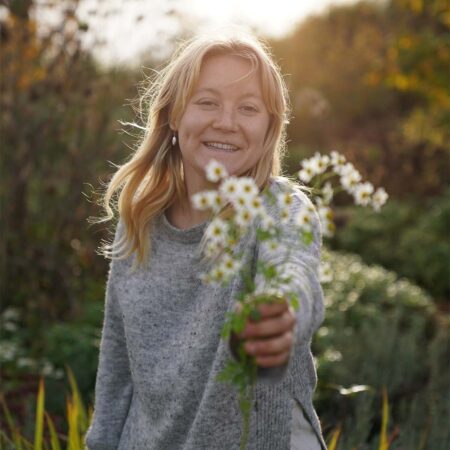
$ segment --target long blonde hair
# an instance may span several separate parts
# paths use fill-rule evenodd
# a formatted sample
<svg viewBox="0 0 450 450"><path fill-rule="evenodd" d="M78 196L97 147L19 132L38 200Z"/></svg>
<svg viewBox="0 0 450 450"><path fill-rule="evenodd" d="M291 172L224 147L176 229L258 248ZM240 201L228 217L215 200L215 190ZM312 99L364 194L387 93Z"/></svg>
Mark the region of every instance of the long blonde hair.
<svg viewBox="0 0 450 450"><path fill-rule="evenodd" d="M125 230L118 241L102 246L102 252L106 257L122 259L137 251L137 265L148 264L151 243L149 226L152 220L169 207L178 199L186 199L187 195L184 183L181 153L178 146L173 147L171 141L173 133L169 125L181 117L192 94L198 79L203 59L210 54L225 54L239 56L251 62L253 70L259 70L264 103L270 115L270 123L265 139L263 156L254 167L241 176L252 176L260 189L266 186L270 177L281 175L281 161L285 151L286 141L286 127L289 116L289 105L287 89L280 71L273 59L267 46L260 40L248 34L233 32L233 35L208 36L198 36L184 42L177 48L168 64L159 72L144 93L141 102L147 106L148 115L143 137L137 149L127 162L120 166L111 179L101 200L107 215L97 221L104 222L114 218L114 210L117 209Z"/></svg>

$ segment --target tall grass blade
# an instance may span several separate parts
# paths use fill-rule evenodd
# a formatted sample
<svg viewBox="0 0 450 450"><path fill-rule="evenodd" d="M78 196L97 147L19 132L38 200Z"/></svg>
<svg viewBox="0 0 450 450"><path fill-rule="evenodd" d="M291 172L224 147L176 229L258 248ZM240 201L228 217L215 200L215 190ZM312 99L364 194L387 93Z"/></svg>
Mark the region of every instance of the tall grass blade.
<svg viewBox="0 0 450 450"><path fill-rule="evenodd" d="M335 429L332 436L329 444L328 445L328 450L335 450L337 446L338 441L340 436L341 430L341 426L340 426L336 429Z"/></svg>
<svg viewBox="0 0 450 450"><path fill-rule="evenodd" d="M45 416L47 420L47 424L49 429L50 434L50 438L51 450L61 450L59 439L58 439L55 427L51 418L47 412L45 412Z"/></svg>
<svg viewBox="0 0 450 450"><path fill-rule="evenodd" d="M43 445L43 432L44 410L45 394L44 381L42 377L41 377L39 382L39 386L37 402L36 416L35 427L34 450L43 450L42 443Z"/></svg>
<svg viewBox="0 0 450 450"><path fill-rule="evenodd" d="M74 374L70 367L66 364L66 369L71 387L72 393L73 402L77 405L77 408L79 415L78 419L81 432L82 431L86 431L89 425L85 407L84 406L79 390Z"/></svg>
<svg viewBox="0 0 450 450"><path fill-rule="evenodd" d="M79 416L78 405L74 402L73 404L68 398L67 403L67 415L69 427L68 434L68 450L79 450L81 447L80 435L78 417Z"/></svg>
<svg viewBox="0 0 450 450"><path fill-rule="evenodd" d="M380 438L380 443L379 450L388 450L389 446L387 431L389 412L389 408L386 388L387 387L383 386L383 395L382 418L382 426Z"/></svg>

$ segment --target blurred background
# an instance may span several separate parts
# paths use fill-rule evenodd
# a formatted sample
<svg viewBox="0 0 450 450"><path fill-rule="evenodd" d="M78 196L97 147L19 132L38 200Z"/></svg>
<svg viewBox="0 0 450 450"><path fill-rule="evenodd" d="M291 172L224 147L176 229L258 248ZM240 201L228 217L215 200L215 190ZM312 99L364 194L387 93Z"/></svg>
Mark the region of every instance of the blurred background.
<svg viewBox="0 0 450 450"><path fill-rule="evenodd" d="M336 198L336 235L325 244L335 280L325 286L327 309L325 321L313 341L319 380L315 401L327 442L339 430L338 449L379 449L384 441L392 449L450 449L450 353L449 330L450 280L450 185L450 9L448 0L423 0L220 2L176 0L109 0L50 1L14 0L0 2L1 220L0 391L21 436L32 441L35 431L35 412L39 378L45 377L45 406L62 442L68 442L67 400L70 390L66 368L73 370L85 407L92 407L108 261L95 253L102 239L111 237L112 225L90 226L87 219L101 214L94 193L135 147L138 135L126 122L143 123L134 110L139 83L165 63L179 40L198 32L234 22L266 39L286 77L294 113L289 126L289 151L284 170L291 174L299 170L299 160L316 152L340 151L377 187L384 186L391 198L379 214L353 206L346 196ZM11 422L0 413L0 439L12 440ZM389 399L388 422L382 412L383 386Z"/></svg>

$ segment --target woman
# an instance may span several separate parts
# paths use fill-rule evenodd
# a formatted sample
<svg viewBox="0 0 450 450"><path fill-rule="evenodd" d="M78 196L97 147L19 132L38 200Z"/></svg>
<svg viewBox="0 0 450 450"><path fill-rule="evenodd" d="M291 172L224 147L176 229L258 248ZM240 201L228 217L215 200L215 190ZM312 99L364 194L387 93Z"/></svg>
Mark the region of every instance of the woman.
<svg viewBox="0 0 450 450"><path fill-rule="evenodd" d="M309 247L301 244L291 228L285 225L284 235L291 244L289 266L294 275L290 288L296 290L302 302L297 314L287 303L261 305L261 321L249 322L241 335L233 337L232 346L220 339L220 332L227 312L237 307L235 299L244 286L239 276L225 287L204 285L199 278L205 263L199 251L201 238L210 220L206 212L193 209L190 199L197 191L218 187L205 178L205 167L212 158L221 163L231 176L252 176L260 189L269 186L273 194L292 187L279 176L288 110L287 95L283 79L264 45L253 37L235 34L229 37L197 37L181 46L145 96L149 101L148 121L142 142L133 157L115 173L104 196L108 219L113 217L110 201L118 191L119 223L111 253L112 261L108 278L93 419L85 440L89 450L129 449L238 449L241 430L241 418L236 392L228 385L215 380L228 358L236 357L235 344L244 339L246 352L255 355L259 371L250 423L249 449L326 449L318 419L312 404L312 394L316 384L316 374L310 349L311 337L323 319L323 299L317 273L321 240L317 216L313 225L314 242ZM284 258L255 243L255 233L240 243L248 267L254 267L258 259L276 263ZM293 189L292 212L309 202L304 194ZM263 285L260 275L254 272L256 285ZM268 211L277 219L274 207Z"/></svg>

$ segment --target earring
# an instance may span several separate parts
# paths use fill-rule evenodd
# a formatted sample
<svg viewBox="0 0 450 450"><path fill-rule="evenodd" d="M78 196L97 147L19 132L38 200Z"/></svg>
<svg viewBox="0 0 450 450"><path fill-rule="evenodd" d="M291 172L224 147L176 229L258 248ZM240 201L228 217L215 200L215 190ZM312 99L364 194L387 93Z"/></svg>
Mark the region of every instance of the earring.
<svg viewBox="0 0 450 450"><path fill-rule="evenodd" d="M177 143L177 138L175 134L174 134L172 138L172 142L171 140L172 146L175 146Z"/></svg>

